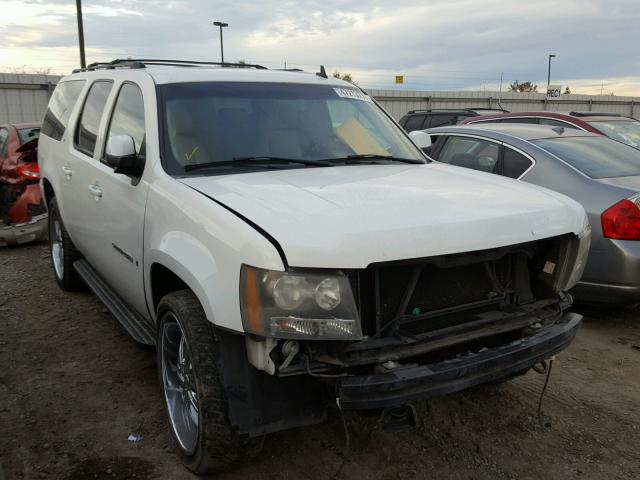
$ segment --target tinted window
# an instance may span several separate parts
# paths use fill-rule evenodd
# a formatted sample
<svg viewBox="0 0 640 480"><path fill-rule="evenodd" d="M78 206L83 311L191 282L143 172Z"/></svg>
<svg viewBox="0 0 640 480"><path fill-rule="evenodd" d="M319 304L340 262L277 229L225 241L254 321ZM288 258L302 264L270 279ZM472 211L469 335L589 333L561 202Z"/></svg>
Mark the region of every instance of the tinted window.
<svg viewBox="0 0 640 480"><path fill-rule="evenodd" d="M3 157L7 155L8 139L8 130L5 128L0 128L0 156L4 156Z"/></svg>
<svg viewBox="0 0 640 480"><path fill-rule="evenodd" d="M447 115L444 114L440 115L435 115L431 116L431 120L429 128L440 127L438 126L454 125L456 124L457 116L455 115Z"/></svg>
<svg viewBox="0 0 640 480"><path fill-rule="evenodd" d="M500 146L495 143L480 139L468 137L449 136L438 156L438 161L444 162L449 164L473 169L491 173L498 173L498 163Z"/></svg>
<svg viewBox="0 0 640 480"><path fill-rule="evenodd" d="M33 128L29 128L17 129L20 142L20 145L23 145L28 142L35 139L39 138L40 128L35 127Z"/></svg>
<svg viewBox="0 0 640 480"><path fill-rule="evenodd" d="M532 142L545 149L592 178L604 178L640 175L640 151L632 147L605 137L567 137L536 140Z"/></svg>
<svg viewBox="0 0 640 480"><path fill-rule="evenodd" d="M229 166L215 164L245 157L275 157L302 160L327 160L345 158L351 155L368 155L391 156L421 160L424 158L406 136L372 100L358 89L303 84L236 82L203 82L187 84L171 84L159 86L163 135L163 164L170 174L182 174L192 170L196 176L207 170L194 169L194 165L212 163L207 169L218 168L215 173L240 173L244 171L267 168L259 163Z"/></svg>
<svg viewBox="0 0 640 480"><path fill-rule="evenodd" d="M86 98L84 106L76 132L74 144L78 150L82 151L88 155L93 156L97 138L99 125L105 106L107 99L112 87L112 81L96 81L91 86Z"/></svg>
<svg viewBox="0 0 640 480"><path fill-rule="evenodd" d="M513 149L507 147L504 151L503 162L503 175L512 178L519 178L532 164L531 160Z"/></svg>
<svg viewBox="0 0 640 480"><path fill-rule="evenodd" d="M523 117L515 117L511 118L504 118L501 123L511 123L532 124L537 124L539 123L539 119L537 118Z"/></svg>
<svg viewBox="0 0 640 480"><path fill-rule="evenodd" d="M409 132L422 129L425 117L425 115L414 115L409 117L404 127L407 132Z"/></svg>
<svg viewBox="0 0 640 480"><path fill-rule="evenodd" d="M41 133L56 140L61 139L67 126L72 111L77 101L85 82L84 80L73 80L59 83L56 88L49 102L47 110L42 124Z"/></svg>
<svg viewBox="0 0 640 480"><path fill-rule="evenodd" d="M114 108L108 131L107 140L115 135L129 135L134 139L136 153L139 154L144 140L145 134L144 106L142 93L138 86L130 83L125 83L121 88Z"/></svg>
<svg viewBox="0 0 640 480"><path fill-rule="evenodd" d="M579 129L576 126L567 122L562 121L554 119L545 118L541 118L540 117L539 122L541 125L545 125L557 127L561 127L569 129Z"/></svg>

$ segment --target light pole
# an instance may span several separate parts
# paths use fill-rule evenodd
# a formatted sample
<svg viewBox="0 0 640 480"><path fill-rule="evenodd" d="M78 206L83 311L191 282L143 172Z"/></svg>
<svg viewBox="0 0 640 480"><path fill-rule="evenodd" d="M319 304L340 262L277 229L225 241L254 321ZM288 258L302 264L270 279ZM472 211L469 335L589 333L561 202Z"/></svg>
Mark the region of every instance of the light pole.
<svg viewBox="0 0 640 480"><path fill-rule="evenodd" d="M551 63L551 59L556 57L556 55L554 54L550 54L548 57L548 77L547 90L549 89L550 83L550 75Z"/></svg>
<svg viewBox="0 0 640 480"><path fill-rule="evenodd" d="M79 39L80 59L80 65L82 69L86 67L85 53L84 40L83 23L82 12L81 0L76 0L77 19L78 35Z"/></svg>
<svg viewBox="0 0 640 480"><path fill-rule="evenodd" d="M221 63L224 63L223 39L223 35L222 30L224 27L228 27L228 23L220 22L221 21L216 21L212 23L214 24L212 25L217 26L220 28L220 38L221 58Z"/></svg>

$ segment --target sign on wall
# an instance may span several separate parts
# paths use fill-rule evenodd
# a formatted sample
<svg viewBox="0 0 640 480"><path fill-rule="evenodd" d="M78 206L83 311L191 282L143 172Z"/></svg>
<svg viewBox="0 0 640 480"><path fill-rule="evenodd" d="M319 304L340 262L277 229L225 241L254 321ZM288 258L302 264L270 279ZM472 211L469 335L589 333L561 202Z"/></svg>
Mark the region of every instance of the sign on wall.
<svg viewBox="0 0 640 480"><path fill-rule="evenodd" d="M547 99L560 99L562 94L562 86L558 85L549 85L548 89L547 90Z"/></svg>

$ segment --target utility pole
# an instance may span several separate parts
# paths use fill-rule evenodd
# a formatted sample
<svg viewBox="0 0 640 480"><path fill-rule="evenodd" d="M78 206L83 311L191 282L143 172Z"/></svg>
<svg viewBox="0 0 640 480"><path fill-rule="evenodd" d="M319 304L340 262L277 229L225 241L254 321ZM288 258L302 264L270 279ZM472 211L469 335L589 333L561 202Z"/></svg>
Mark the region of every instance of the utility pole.
<svg viewBox="0 0 640 480"><path fill-rule="evenodd" d="M80 64L81 68L86 68L85 50L84 43L84 35L83 26L82 9L81 0L76 0L77 18L78 35L79 39L80 59Z"/></svg>
<svg viewBox="0 0 640 480"><path fill-rule="evenodd" d="M219 27L220 31L220 38L221 58L221 63L224 63L224 59L223 40L223 35L222 30L224 27L228 27L228 23L226 23L218 21L214 21L212 25Z"/></svg>
<svg viewBox="0 0 640 480"><path fill-rule="evenodd" d="M550 75L551 63L551 59L556 57L556 55L554 54L550 54L548 57L548 77L547 90L549 89L550 83Z"/></svg>

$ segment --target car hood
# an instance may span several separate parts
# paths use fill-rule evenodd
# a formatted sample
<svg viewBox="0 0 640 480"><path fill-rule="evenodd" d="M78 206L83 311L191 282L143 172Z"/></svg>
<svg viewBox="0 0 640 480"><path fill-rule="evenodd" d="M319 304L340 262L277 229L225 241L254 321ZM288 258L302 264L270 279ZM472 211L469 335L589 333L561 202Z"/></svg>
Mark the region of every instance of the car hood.
<svg viewBox="0 0 640 480"><path fill-rule="evenodd" d="M184 178L180 181L238 213L261 227L279 242L290 266L325 268L364 268L373 263L479 250L526 242L572 232L577 234L587 226L584 210L578 203L560 194L537 186L471 170L437 163L421 165L366 165L292 169L228 175Z"/></svg>

